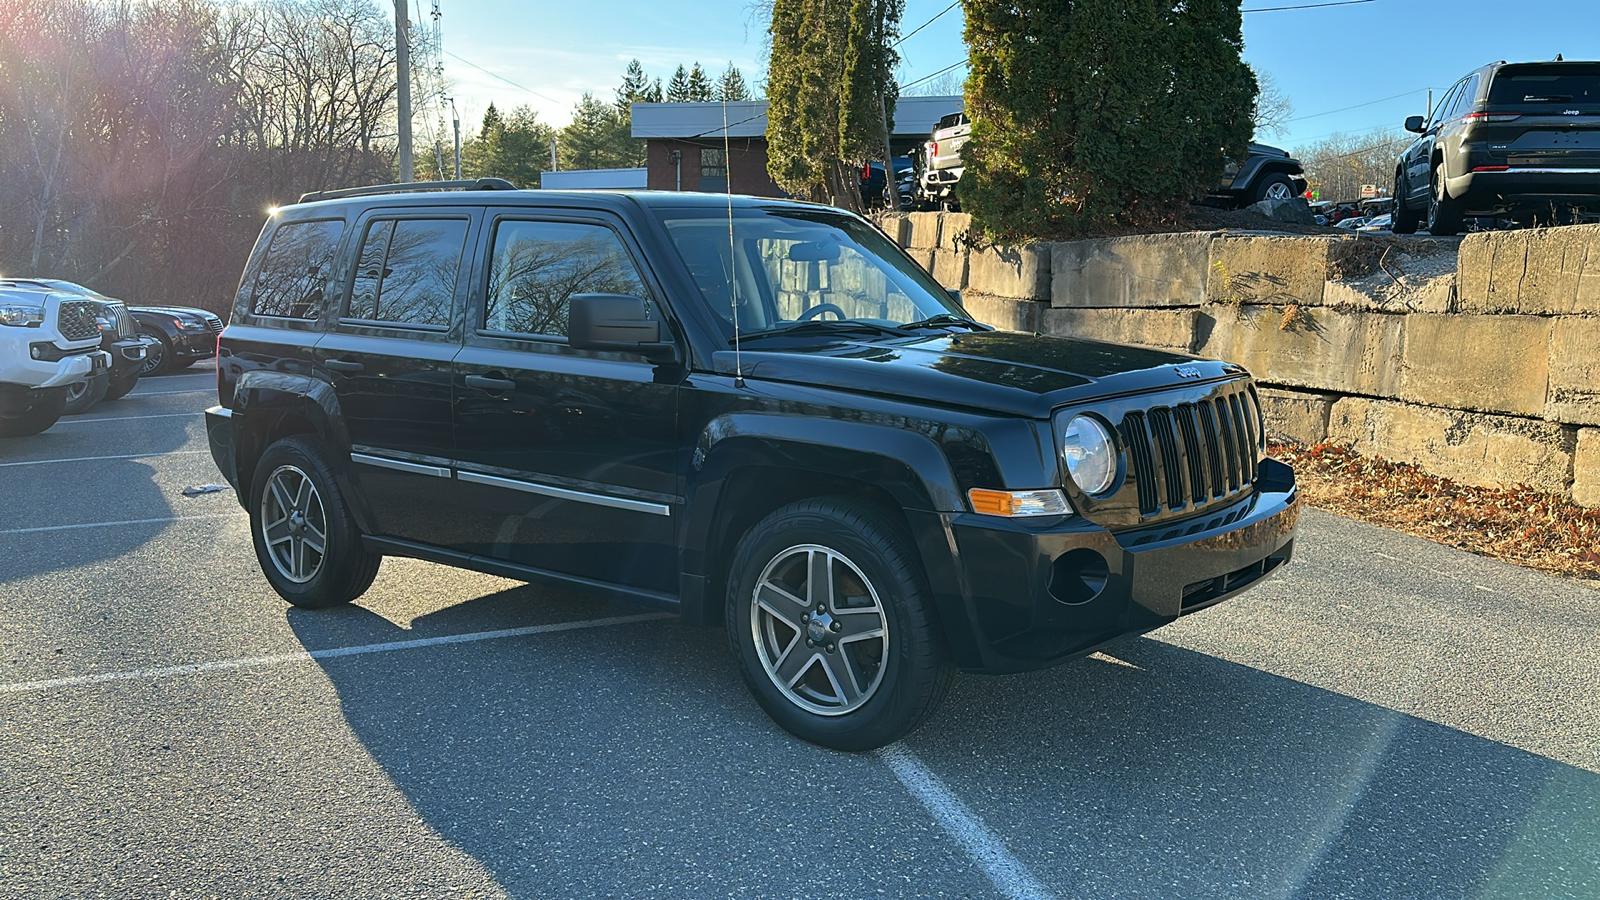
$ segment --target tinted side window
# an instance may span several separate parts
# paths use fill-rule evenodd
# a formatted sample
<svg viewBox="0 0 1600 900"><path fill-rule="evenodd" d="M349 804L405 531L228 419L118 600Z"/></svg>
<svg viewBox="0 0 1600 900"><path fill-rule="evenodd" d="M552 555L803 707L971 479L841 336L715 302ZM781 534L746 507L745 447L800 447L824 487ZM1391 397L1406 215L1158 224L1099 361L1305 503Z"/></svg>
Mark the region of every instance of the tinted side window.
<svg viewBox="0 0 1600 900"><path fill-rule="evenodd" d="M1462 86L1457 82L1441 99L1438 105L1434 108L1430 124L1436 124L1448 117Z"/></svg>
<svg viewBox="0 0 1600 900"><path fill-rule="evenodd" d="M1471 111L1476 97L1480 81L1480 76L1474 75L1466 79L1462 88L1456 96L1452 108L1448 114L1453 117L1459 117Z"/></svg>
<svg viewBox="0 0 1600 900"><path fill-rule="evenodd" d="M641 277L617 235L604 226L574 223L501 220L495 230L484 319L485 331L520 334L566 336L570 296L581 293L616 293L648 298Z"/></svg>
<svg viewBox="0 0 1600 900"><path fill-rule="evenodd" d="M301 319L316 319L322 311L326 278L344 228L342 219L284 223L274 233L256 278L252 296L251 311L254 315Z"/></svg>
<svg viewBox="0 0 1600 900"><path fill-rule="evenodd" d="M363 239L347 315L350 318L397 324L448 327L469 223L467 219L402 219L370 221Z"/></svg>

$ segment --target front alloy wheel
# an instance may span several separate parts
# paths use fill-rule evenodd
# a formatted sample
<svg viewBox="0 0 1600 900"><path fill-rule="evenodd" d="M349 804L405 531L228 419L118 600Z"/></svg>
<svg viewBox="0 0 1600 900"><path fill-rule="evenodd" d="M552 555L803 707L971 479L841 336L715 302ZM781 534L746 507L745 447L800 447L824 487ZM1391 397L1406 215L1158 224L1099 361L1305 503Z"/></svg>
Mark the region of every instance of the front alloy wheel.
<svg viewBox="0 0 1600 900"><path fill-rule="evenodd" d="M282 465L268 476L266 490L262 493L260 522L261 536L269 558L281 576L297 584L306 584L320 571L326 552L327 519L322 500L309 475L292 465Z"/></svg>
<svg viewBox="0 0 1600 900"><path fill-rule="evenodd" d="M821 545L807 544L786 548L767 564L750 599L752 635L762 666L774 686L797 707L818 715L837 716L854 711L869 701L881 684L889 648L887 619L877 593L860 568L842 554Z"/></svg>

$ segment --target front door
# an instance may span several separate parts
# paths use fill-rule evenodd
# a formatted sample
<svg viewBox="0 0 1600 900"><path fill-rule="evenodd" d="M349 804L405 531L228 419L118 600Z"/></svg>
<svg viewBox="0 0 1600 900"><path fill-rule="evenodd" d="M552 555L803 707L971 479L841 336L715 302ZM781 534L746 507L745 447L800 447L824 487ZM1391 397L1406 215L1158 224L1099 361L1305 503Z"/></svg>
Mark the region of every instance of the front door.
<svg viewBox="0 0 1600 900"><path fill-rule="evenodd" d="M675 596L678 568L672 525L680 513L675 422L680 367L655 365L634 354L574 350L566 342L568 298L577 293L617 293L643 297L660 314L637 254L620 223L604 217L533 217L521 212L492 217L471 296L467 333L453 369L458 498L472 514L451 545L458 549L547 571Z"/></svg>
<svg viewBox="0 0 1600 900"><path fill-rule="evenodd" d="M461 272L467 246L481 212L437 208L413 212L387 209L357 222L360 243L335 324L314 350L316 364L334 386L351 444L352 471L374 516L374 530L379 534L433 543L441 542L449 530L442 518L431 513L450 489L450 462L454 449L451 400L451 366L460 344L459 296L466 292Z"/></svg>

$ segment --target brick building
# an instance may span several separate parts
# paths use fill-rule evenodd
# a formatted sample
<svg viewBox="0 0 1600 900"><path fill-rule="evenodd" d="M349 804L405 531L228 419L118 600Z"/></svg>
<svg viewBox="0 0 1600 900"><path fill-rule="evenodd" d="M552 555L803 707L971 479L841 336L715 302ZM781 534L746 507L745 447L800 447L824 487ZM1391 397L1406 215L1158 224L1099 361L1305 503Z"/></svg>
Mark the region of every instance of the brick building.
<svg viewBox="0 0 1600 900"><path fill-rule="evenodd" d="M647 141L647 184L649 189L718 192L730 189L735 193L774 197L783 195L767 174L766 101L740 101L724 104L717 102L632 104L632 136ZM960 96L902 97L897 102L890 148L897 156L926 140L940 117L963 108Z"/></svg>

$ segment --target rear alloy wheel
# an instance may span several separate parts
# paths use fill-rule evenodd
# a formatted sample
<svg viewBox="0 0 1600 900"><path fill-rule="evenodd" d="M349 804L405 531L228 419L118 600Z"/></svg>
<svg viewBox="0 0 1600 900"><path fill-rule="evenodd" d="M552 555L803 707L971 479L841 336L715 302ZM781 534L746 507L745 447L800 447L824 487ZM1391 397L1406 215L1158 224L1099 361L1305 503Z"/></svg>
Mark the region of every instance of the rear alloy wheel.
<svg viewBox="0 0 1600 900"><path fill-rule="evenodd" d="M1254 202L1259 202L1265 200L1288 200L1294 198L1296 194L1293 184L1289 177L1280 173L1274 173L1266 177L1256 188L1254 195Z"/></svg>
<svg viewBox="0 0 1600 900"><path fill-rule="evenodd" d="M1436 165L1431 170L1427 228L1429 234L1436 236L1450 236L1458 234L1462 230L1463 218L1459 204L1448 197L1442 165Z"/></svg>
<svg viewBox="0 0 1600 900"><path fill-rule="evenodd" d="M374 581L382 556L366 550L323 453L307 439L293 437L274 442L264 453L252 479L249 509L253 540L261 568L269 583L286 601L298 606L316 608L348 603L361 596Z"/></svg>
<svg viewBox="0 0 1600 900"><path fill-rule="evenodd" d="M810 742L845 751L871 750L897 740L917 728L945 697L954 671L933 615L931 597L917 557L906 538L874 509L827 497L794 503L769 515L740 540L729 577L727 620L731 645L753 697L781 727Z"/></svg>
<svg viewBox="0 0 1600 900"><path fill-rule="evenodd" d="M88 412L105 397L109 388L109 373L102 373L69 385L65 388L65 402L63 415L75 415Z"/></svg>

